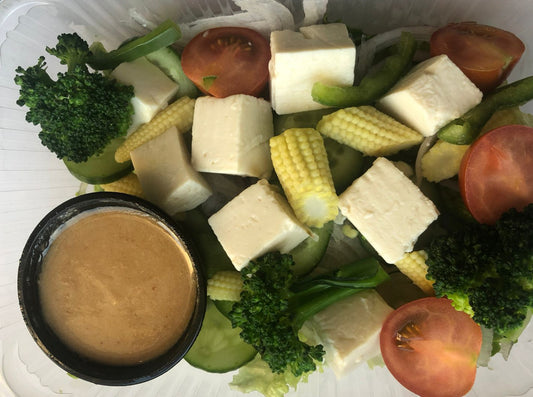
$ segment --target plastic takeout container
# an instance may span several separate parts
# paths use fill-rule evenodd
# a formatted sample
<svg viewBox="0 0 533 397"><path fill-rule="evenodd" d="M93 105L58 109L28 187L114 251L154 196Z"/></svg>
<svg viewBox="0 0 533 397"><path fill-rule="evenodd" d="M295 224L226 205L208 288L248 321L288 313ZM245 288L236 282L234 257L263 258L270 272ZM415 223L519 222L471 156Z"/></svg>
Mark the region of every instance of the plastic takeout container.
<svg viewBox="0 0 533 397"><path fill-rule="evenodd" d="M533 74L533 26L530 21L533 14L533 2L524 0L403 0L330 0L329 5L326 0L155 0L150 2L141 0L0 0L0 363L0 396L50 396L60 394L79 396L202 396L219 397L244 395L227 386L234 374L209 374L181 362L170 371L150 382L123 388L100 386L71 377L47 358L33 341L25 326L18 306L16 284L18 261L27 237L41 218L53 208L76 194L80 184L68 172L61 161L41 145L37 136L38 128L27 123L24 118L25 111L14 104L19 94L13 80L16 66L33 66L46 45L54 45L58 33L76 31L89 42L99 40L108 48L112 48L128 38L146 31L146 27L168 18L179 23L183 33L182 44L196 33L209 27L224 25L246 25L267 34L272 29L292 29L321 20L326 11L329 21L340 20L369 33L375 33L398 27L427 24L438 26L450 22L472 20L510 30L526 42L526 52L510 77L510 81ZM491 360L490 368L479 368L475 385L469 396L492 397L515 396L533 396L533 328L531 324L513 349L509 362L498 355ZM370 369L364 364L338 381L330 370L310 375L309 382L300 384L296 392L290 391L289 396L325 396L329 397L360 396L412 396L383 368ZM58 65L50 60L49 69L53 74ZM531 111L531 104L524 108Z"/></svg>

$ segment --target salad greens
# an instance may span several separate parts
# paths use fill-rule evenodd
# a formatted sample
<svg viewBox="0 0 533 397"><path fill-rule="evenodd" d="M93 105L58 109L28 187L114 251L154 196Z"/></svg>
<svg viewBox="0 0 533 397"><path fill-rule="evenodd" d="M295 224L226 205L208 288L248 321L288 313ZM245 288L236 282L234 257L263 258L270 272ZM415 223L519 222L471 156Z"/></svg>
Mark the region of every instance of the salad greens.
<svg viewBox="0 0 533 397"><path fill-rule="evenodd" d="M181 32L178 26L170 20L166 20L150 32L144 36L134 39L115 50L108 52L104 51L100 45L96 44L91 47L92 53L87 62L93 68L99 70L104 70L113 69L121 63L131 61L154 52L160 49L171 45L181 38Z"/></svg>
<svg viewBox="0 0 533 397"><path fill-rule="evenodd" d="M306 382L310 373L307 373L300 376L295 376L292 372L288 371L280 373L273 373L268 364L257 355L252 361L241 367L238 373L233 378L230 387L241 392L246 393L257 391L267 397L282 397L289 392L290 388L296 389L299 382Z"/></svg>
<svg viewBox="0 0 533 397"><path fill-rule="evenodd" d="M133 60L172 44L182 36L178 26L167 20L146 35L133 40L113 51L107 52L97 45L91 46L76 33L65 33L58 36L58 41L55 48L46 47L46 51L59 59L61 64L67 65L67 73L58 73L57 80L53 80L46 71L46 64L44 56L39 57L37 65L25 69L19 66L16 71L15 83L20 86L20 96L17 102L19 106L28 106L29 110L26 115L26 120L43 128L39 135L43 144L60 158L70 162L82 163L94 156L100 155L114 139L125 136L131 123L134 110L131 101L134 95L133 87L125 85L99 72L90 71L89 66L96 70L111 69L121 63Z"/></svg>
<svg viewBox="0 0 533 397"><path fill-rule="evenodd" d="M124 85L97 72L91 72L87 65L90 54L88 44L75 33L59 35L56 47L46 49L48 53L59 58L61 63L68 66L66 73L58 73L57 80L53 80L47 72L44 56L40 57L36 65L25 69L17 67L15 81L20 87L20 96L17 102L19 106L26 105L29 109L25 119L35 125L40 125L42 130L39 134L42 143L59 157L76 162L86 162L91 156L100 154L112 140L125 135L130 124L134 110L131 101L134 95L133 87Z"/></svg>
<svg viewBox="0 0 533 397"><path fill-rule="evenodd" d="M474 107L462 116L451 121L437 132L437 136L441 139L450 143L462 145L472 143L480 133L483 127L496 111L521 105L533 99L533 77L528 77L500 87L493 92L484 97L481 103Z"/></svg>
<svg viewBox="0 0 533 397"><path fill-rule="evenodd" d="M359 85L350 87L332 86L318 82L314 84L312 91L312 96L315 101L325 105L339 107L358 106L371 104L386 93L408 70L412 64L413 58L417 48L417 43L413 36L407 32L402 32L399 42L394 48L393 52L384 59L383 64L378 70L365 76L362 80Z"/></svg>
<svg viewBox="0 0 533 397"><path fill-rule="evenodd" d="M316 361L321 362L325 352L321 345L311 346L299 340L298 333L304 322L315 314L341 299L368 288L372 288L387 280L388 276L375 258L369 258L346 265L331 273L296 282L291 268L294 262L291 256L272 252L250 262L241 272L243 284L240 301L236 302L229 314L233 326L242 328L241 338L255 348L274 373L292 372L297 377L316 369Z"/></svg>
<svg viewBox="0 0 533 397"><path fill-rule="evenodd" d="M433 240L428 251L428 278L435 280L434 289L437 296L445 296L452 300L455 308L467 312L478 323L494 331L496 337L510 337L515 340L518 336L516 330L521 330L533 305L533 203L520 212L512 209L502 215L499 221L493 226L476 223L470 223L454 233L438 237Z"/></svg>
<svg viewBox="0 0 533 397"><path fill-rule="evenodd" d="M352 262L335 270L312 277L294 273L294 263L298 261L290 255L272 252L250 262L241 272L243 287L240 301L233 303L228 314L233 327L242 329L240 337L260 354L233 378L232 387L242 391L260 390L267 397L281 396L315 370L324 357L322 345L311 346L300 339L298 332L306 320L333 303L365 289L388 285L390 278L377 258L377 254L370 246L368 251L374 256ZM97 43L91 47L76 34L61 34L55 48L46 48L48 53L57 57L68 69L54 81L48 74L43 56L36 65L25 69L18 67L15 82L21 86L19 104L29 106L26 120L43 128L39 136L44 144L59 157L74 162L83 162L103 152L114 139L124 136L131 122L133 89L88 68L106 70L168 46L181 37L180 29L170 21L165 21L149 34L128 42L116 50L107 52ZM428 278L434 281L435 295L451 298L456 308L470 314L477 323L494 330L496 342L506 339L515 341L529 320L533 303L533 203L522 212L511 210L494 226L471 223L453 232L428 236L432 241L428 249ZM313 99L322 104L337 107L355 106L371 104L388 91L410 68L418 44L412 34L403 31L398 42L376 71L365 76L357 86L337 87L315 82L312 92ZM439 138L457 144L472 143L495 110L518 105L533 98L533 76L500 88L490 94L477 106L439 131ZM206 222L205 214L197 209L181 215L179 220L192 232L205 262L208 278L222 269L233 269L231 262ZM359 152L332 141L325 141L337 193L341 193L363 170L366 161ZM331 109L275 117L276 132L280 132L288 126L315 126L318 119ZM313 267L323 257L330 241L333 224L322 230L324 246L314 246ZM446 189L440 189L440 197L446 205L451 205L451 199L445 197ZM446 214L437 223L451 221ZM366 38L362 32L354 32L361 38ZM304 258L311 251L305 248ZM307 264L301 272L307 274Z"/></svg>

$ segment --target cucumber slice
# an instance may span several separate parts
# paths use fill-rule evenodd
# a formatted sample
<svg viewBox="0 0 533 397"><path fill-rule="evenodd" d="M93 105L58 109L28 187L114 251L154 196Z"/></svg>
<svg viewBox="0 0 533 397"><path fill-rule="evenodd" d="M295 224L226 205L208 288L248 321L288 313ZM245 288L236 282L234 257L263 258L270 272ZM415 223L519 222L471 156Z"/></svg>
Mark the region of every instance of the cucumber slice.
<svg viewBox="0 0 533 397"><path fill-rule="evenodd" d="M160 69L170 78L179 85L178 96L187 96L191 98L195 98L199 95L199 91L192 81L184 74L181 64L180 58L177 52L170 47L165 47L146 55L146 58Z"/></svg>
<svg viewBox="0 0 533 397"><path fill-rule="evenodd" d="M321 228L312 228L312 230L318 237L318 239L314 239L313 237L309 237L288 253L292 255L295 264L293 270L294 274L299 277L307 274L313 270L316 267L323 257L327 249L333 228L333 222L328 222Z"/></svg>
<svg viewBox="0 0 533 397"><path fill-rule="evenodd" d="M330 138L324 137L324 143L328 157L331 172L334 184L337 194L341 193L358 177L363 173L364 167L364 158L362 153L346 145L340 143Z"/></svg>
<svg viewBox="0 0 533 397"><path fill-rule="evenodd" d="M120 136L109 143L101 154L90 158L84 162L78 163L64 159L64 162L71 174L79 180L86 183L95 185L100 184L104 184L112 182L130 173L134 169L131 161L121 163L115 162L115 150L121 145L125 138Z"/></svg>
<svg viewBox="0 0 533 397"><path fill-rule="evenodd" d="M200 331L193 345L184 358L190 365L204 370L208 372L219 373L229 372L238 368L250 361L256 356L257 352L253 347L242 340L239 335L241 329L237 328L232 328L230 320L223 315L216 307L212 301L208 299L205 317Z"/></svg>
<svg viewBox="0 0 533 397"><path fill-rule="evenodd" d="M224 270L235 270L234 266L221 245L208 223L206 215L203 214L200 209L196 208L185 213L175 220L182 224L187 230L193 241L201 259L201 263L207 278L211 277L219 271Z"/></svg>

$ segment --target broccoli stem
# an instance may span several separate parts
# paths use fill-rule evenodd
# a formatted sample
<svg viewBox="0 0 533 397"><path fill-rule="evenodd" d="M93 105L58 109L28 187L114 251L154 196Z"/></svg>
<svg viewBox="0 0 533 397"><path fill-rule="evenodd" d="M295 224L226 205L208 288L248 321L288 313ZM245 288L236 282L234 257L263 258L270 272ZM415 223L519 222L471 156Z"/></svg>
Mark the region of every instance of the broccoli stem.
<svg viewBox="0 0 533 397"><path fill-rule="evenodd" d="M349 264L344 266L330 275L319 276L313 279L293 284L292 290L294 293L289 300L289 304L290 310L293 314L293 327L295 331L299 330L307 319L340 300L369 288L373 288L390 278L375 258L369 257Z"/></svg>
<svg viewBox="0 0 533 397"><path fill-rule="evenodd" d="M374 73L368 75L363 78L358 86L333 86L318 82L313 85L312 92L312 96L315 101L324 105L339 107L343 107L368 105L374 102L386 93L405 73L411 65L417 46L416 41L410 32L402 32L400 39L392 54L385 58L383 65Z"/></svg>
<svg viewBox="0 0 533 397"><path fill-rule="evenodd" d="M477 137L483 127L494 113L499 110L521 105L533 99L533 76L531 76L501 87L496 90L485 98L476 106L460 117L451 121L437 132L439 138L450 143L463 145L472 143Z"/></svg>
<svg viewBox="0 0 533 397"><path fill-rule="evenodd" d="M89 58L87 63L93 68L97 70L102 70L113 69L121 63L133 61L138 58L160 49L171 45L181 38L181 32L178 26L170 20L166 20L149 33L136 39L131 41L115 50L108 52L95 50L99 47L92 47L93 53Z"/></svg>

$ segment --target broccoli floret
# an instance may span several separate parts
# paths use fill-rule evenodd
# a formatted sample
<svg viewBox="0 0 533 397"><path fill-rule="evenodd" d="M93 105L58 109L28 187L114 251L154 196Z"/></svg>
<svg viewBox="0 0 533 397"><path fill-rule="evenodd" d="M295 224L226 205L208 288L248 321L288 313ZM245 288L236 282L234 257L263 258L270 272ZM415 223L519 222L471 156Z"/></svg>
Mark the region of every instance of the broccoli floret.
<svg viewBox="0 0 533 397"><path fill-rule="evenodd" d="M520 211L513 209L506 212L494 226L478 224L465 225L464 229L449 235L436 238L429 247L427 263L429 279L435 280L434 287L437 296L446 296L451 299L458 310L462 310L473 316L474 321L493 330L498 335L512 334L523 326L533 302L533 203Z"/></svg>
<svg viewBox="0 0 533 397"><path fill-rule="evenodd" d="M88 43L75 33L69 34L65 33L58 36L58 42L55 48L46 47L46 51L50 54L53 55L60 59L60 63L67 66L69 72L73 70L77 66L85 67L89 57L91 54Z"/></svg>
<svg viewBox="0 0 533 397"><path fill-rule="evenodd" d="M66 73L58 73L56 81L47 74L45 58L41 55L37 64L26 69L18 67L16 71L15 83L20 86L20 94L17 104L21 106L25 105L29 108L25 120L41 127L40 141L60 158L76 162L84 162L90 157L101 153L106 146L115 138L125 135L130 124L133 111L131 100L134 94L133 87L124 85L98 72L90 72L85 62L89 53L88 44L76 34L63 34L58 37L58 44L56 48L46 48L49 53L58 57L61 63L69 66Z"/></svg>
<svg viewBox="0 0 533 397"><path fill-rule="evenodd" d="M386 272L382 269L377 260L370 258L344 266L335 272L305 281L296 281L292 269L294 263L290 254L270 253L252 262L241 271L243 282L243 288L240 301L235 303L230 314L233 327L240 327L242 339L256 348L264 361L268 363L273 373L282 373L289 371L297 377L316 369L316 361L322 361L324 351L322 345L312 346L301 341L298 337L298 331L306 320L321 310L341 299L366 288L372 288L389 278Z"/></svg>

